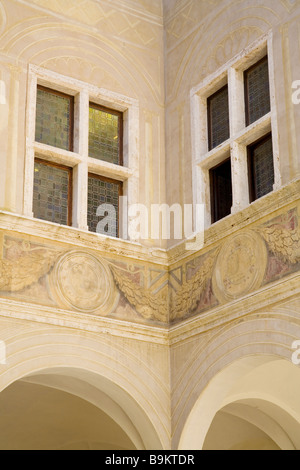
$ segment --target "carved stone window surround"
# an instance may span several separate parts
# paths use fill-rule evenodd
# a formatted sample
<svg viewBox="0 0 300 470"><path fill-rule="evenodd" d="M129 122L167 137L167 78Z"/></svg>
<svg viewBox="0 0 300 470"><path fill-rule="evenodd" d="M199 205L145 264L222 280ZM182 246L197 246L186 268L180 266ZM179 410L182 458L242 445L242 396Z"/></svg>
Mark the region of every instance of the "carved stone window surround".
<svg viewBox="0 0 300 470"><path fill-rule="evenodd" d="M124 196L128 197L128 204L138 203L138 191L139 169L138 157L139 135L139 105L137 100L86 83L69 77L64 76L37 66L29 65L28 76L26 130L26 153L23 216L33 217L32 207L33 191L34 159L35 157L67 166L73 168L73 219L72 226L82 230L88 230L87 223L87 188L89 172L123 182ZM35 128L36 96L38 84L63 93L74 96L74 147L72 152L47 145L35 141ZM123 156L123 166L110 163L88 157L89 113L89 102L91 102L123 112L124 123ZM126 224L127 215L121 208L120 221L120 238L126 237L125 231L122 232L123 220Z"/></svg>
<svg viewBox="0 0 300 470"><path fill-rule="evenodd" d="M277 116L275 97L274 72L274 65L272 45L272 34L269 33L236 56L217 71L191 90L190 96L191 102L193 169L193 198L194 204L205 204L205 229L211 225L211 218L209 180L209 170L231 156L232 175L233 205L231 211L232 215L249 206L249 187L247 163L247 146L267 134L272 132L275 181L273 189L277 191L281 186L281 177L279 167ZM271 111L250 125L246 126L244 86L244 71L267 55L268 56ZM208 150L207 98L227 84L229 91L229 104L230 138L212 150Z"/></svg>

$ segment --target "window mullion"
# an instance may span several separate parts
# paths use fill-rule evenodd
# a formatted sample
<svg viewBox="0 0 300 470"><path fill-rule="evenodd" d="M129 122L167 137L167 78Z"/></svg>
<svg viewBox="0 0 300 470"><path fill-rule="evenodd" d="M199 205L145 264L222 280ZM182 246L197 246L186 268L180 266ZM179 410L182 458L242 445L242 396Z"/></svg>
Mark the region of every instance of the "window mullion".
<svg viewBox="0 0 300 470"><path fill-rule="evenodd" d="M233 137L243 129L245 128L245 112L244 89L243 72L239 71L232 67L228 71L228 82L229 96L230 136Z"/></svg>
<svg viewBox="0 0 300 470"><path fill-rule="evenodd" d="M276 101L275 80L274 69L275 71L274 57L272 43L272 37L269 37L268 42L268 50L269 72L270 98L271 104L271 119L272 141L273 149L274 171L274 191L280 188L282 184L282 181L280 169L279 151L278 136L279 135L278 128L277 105Z"/></svg>
<svg viewBox="0 0 300 470"><path fill-rule="evenodd" d="M247 154L246 147L241 145L232 140L230 148L232 173L232 184L233 204L231 212L235 213L246 207L249 203L249 199L247 165ZM230 122L230 134L232 138L245 128L245 111L244 88L244 79L243 72L231 67L228 71L229 104Z"/></svg>
<svg viewBox="0 0 300 470"><path fill-rule="evenodd" d="M197 232L197 224L196 213L198 204L204 206L204 215L203 228L206 229L211 225L212 212L211 209L211 204L206 202L210 199L210 188L209 184L210 180L209 175L209 170L201 165L197 165L194 177L198 184L197 188L194 188L196 203L193 208L194 226L194 231Z"/></svg>
<svg viewBox="0 0 300 470"><path fill-rule="evenodd" d="M236 213L248 206L250 202L249 197L248 165L247 154L247 150L245 146L237 143L238 142L231 142L231 152L232 178L233 205L230 213Z"/></svg>
<svg viewBox="0 0 300 470"><path fill-rule="evenodd" d="M73 226L83 230L88 230L87 221L87 204L88 182L88 146L89 112L89 95L86 90L82 90L75 98L75 108L74 139L74 147L81 157L81 163L75 166L73 172Z"/></svg>
<svg viewBox="0 0 300 470"><path fill-rule="evenodd" d="M27 100L27 114L26 119L27 123L26 130L26 153L25 168L24 191L23 214L29 217L33 217L33 192L34 170L34 162L35 154L34 150L35 132L36 99L37 93L37 77L33 74L29 73Z"/></svg>

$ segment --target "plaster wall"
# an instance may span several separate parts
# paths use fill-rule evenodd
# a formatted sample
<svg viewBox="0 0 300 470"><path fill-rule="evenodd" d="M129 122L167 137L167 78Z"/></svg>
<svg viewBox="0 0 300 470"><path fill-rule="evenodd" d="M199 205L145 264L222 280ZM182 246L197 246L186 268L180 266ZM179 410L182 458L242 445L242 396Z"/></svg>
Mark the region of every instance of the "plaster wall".
<svg viewBox="0 0 300 470"><path fill-rule="evenodd" d="M256 435L256 445L300 448L298 398L299 368L291 363L292 343L300 338L299 321L299 276L300 254L299 207L299 135L297 131L300 108L292 103L292 82L300 78L299 45L300 1L167 0L163 2L150 0L90 0L84 1L0 0L0 340L6 344L6 359L0 366L0 390L9 390L9 386L21 380L33 385L75 395L96 406L119 425L137 449L202 448L215 416L224 420L224 413L229 412L231 424L244 431L244 446L250 445ZM32 67L40 73L63 75L74 90L83 84L102 90L102 96L124 96L140 110L134 128L139 134L137 145L138 178L137 201L150 207L151 202L195 203L191 91L210 78L217 79L229 63L245 59L248 49L266 36L272 52L275 112L267 118L267 126L277 123L278 184L274 191L262 199L235 209L230 216L207 228L203 248L187 251L184 243L173 246L175 241L152 240L142 243L110 238L87 232L83 224L73 227L60 226L32 218L24 203L29 191L24 185L26 173L25 154L31 143L28 122L30 103L28 92L33 85ZM262 400L261 410L267 417L257 416L251 421L248 411L257 405ZM270 418L285 429L277 438L270 430ZM273 394L261 377L265 375L274 386ZM288 391L281 387L285 377L290 381ZM216 437L212 429L208 445L214 445ZM235 190L242 192L237 173ZM243 409L232 408L237 400ZM50 153L40 145L39 152ZM92 276L96 284L86 282Z"/></svg>

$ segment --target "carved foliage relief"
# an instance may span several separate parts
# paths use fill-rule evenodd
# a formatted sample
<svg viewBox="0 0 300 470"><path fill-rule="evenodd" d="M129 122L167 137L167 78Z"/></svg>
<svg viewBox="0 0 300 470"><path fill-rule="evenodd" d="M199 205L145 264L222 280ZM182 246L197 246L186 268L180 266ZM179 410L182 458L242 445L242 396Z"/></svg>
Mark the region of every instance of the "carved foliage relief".
<svg viewBox="0 0 300 470"><path fill-rule="evenodd" d="M296 208L285 214L281 215L260 227L257 230L265 241L268 248L268 264L264 281L265 284L272 281L279 279L288 274L298 271L300 268L300 234L299 219Z"/></svg>
<svg viewBox="0 0 300 470"><path fill-rule="evenodd" d="M115 258L104 257L84 249L69 249L59 246L43 245L31 240L26 240L0 233L1 256L0 261L0 297L45 305L81 313L105 316L139 322L166 324L179 321L242 298L272 282L294 273L300 269L300 233L297 210L294 209L261 225L243 230L228 237L213 249L203 254L197 253L187 261L182 261L172 268Z"/></svg>

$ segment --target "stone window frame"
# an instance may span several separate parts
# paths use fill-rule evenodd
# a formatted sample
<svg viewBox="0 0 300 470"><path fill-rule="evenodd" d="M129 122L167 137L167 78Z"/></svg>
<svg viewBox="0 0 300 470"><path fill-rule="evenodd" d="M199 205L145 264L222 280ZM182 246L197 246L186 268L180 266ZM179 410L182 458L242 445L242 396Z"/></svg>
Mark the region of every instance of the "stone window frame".
<svg viewBox="0 0 300 470"><path fill-rule="evenodd" d="M67 166L73 169L72 227L88 232L87 219L88 175L90 173L122 182L126 204L120 205L119 228L119 238L127 239L127 205L138 203L139 175L139 103L137 99L128 97L104 88L100 88L82 81L30 64L28 71L26 126L26 147L23 216L34 218L32 207L33 199L34 161L36 157L51 162ZM74 142L73 151L65 150L35 141L36 98L38 85L63 93L74 96ZM89 106L91 102L123 113L123 166L92 158L88 156L89 125ZM107 235L97 234L102 237Z"/></svg>
<svg viewBox="0 0 300 470"><path fill-rule="evenodd" d="M233 202L231 214L239 212L255 202L250 202L248 170L248 154L247 149L249 145L268 134L272 133L274 168L274 183L273 190L278 190L282 186L279 161L277 113L275 94L274 63L272 44L273 40L272 32L261 38L230 60L214 73L207 77L199 84L192 89L190 94L191 114L192 155L193 198L194 208L199 204L204 205L204 229L213 225L211 212L209 170L230 157L232 168L232 184ZM244 72L261 60L264 56L268 56L271 111L258 120L246 127L245 97L244 88ZM207 98L226 85L228 85L229 95L229 106L230 138L209 152L208 145Z"/></svg>

